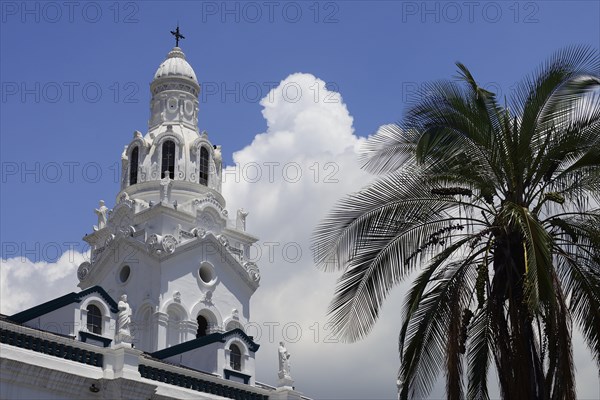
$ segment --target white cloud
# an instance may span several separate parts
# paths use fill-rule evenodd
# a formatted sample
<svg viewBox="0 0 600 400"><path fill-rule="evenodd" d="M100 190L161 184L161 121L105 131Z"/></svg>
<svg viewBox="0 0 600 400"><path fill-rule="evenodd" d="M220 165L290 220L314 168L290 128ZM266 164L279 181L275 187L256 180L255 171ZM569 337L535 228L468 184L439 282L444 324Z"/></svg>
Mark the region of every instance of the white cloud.
<svg viewBox="0 0 600 400"><path fill-rule="evenodd" d="M399 329L399 308L402 298L400 292L392 296L384 311L384 317L366 340L353 344L340 343L332 334L327 323L326 311L335 289L336 274L327 274L315 269L310 249L310 236L314 228L341 197L366 185L373 177L362 170L358 164L356 150L365 139L354 135L352 124L353 120L339 94L327 90L323 81L309 74L292 74L261 101L267 126L266 132L257 135L251 144L232 155L236 165L226 168L223 190L230 211L243 207L250 212L247 223L248 231L260 238L258 246L262 254L258 263L261 270L261 286L253 298L250 318L260 328L249 329L249 334L260 335L261 348L257 355L257 380L272 384L277 382L277 343L284 339L292 356L292 375L296 381L296 387L308 395L321 399L343 399L394 398L398 365L397 340ZM262 165L262 178L257 180L249 165ZM304 95L297 101L290 101L291 87ZM273 165L273 174L267 174L267 165ZM295 257L297 248L301 249L302 257ZM297 179L298 169L302 176ZM275 250L268 255L269 248Z"/></svg>
<svg viewBox="0 0 600 400"><path fill-rule="evenodd" d="M2 314L10 315L36 305L74 291L78 291L77 285L76 270L80 263L90 258L87 253L81 253L75 250L65 251L55 262L40 261L34 262L24 256L14 257L0 260L0 310Z"/></svg>

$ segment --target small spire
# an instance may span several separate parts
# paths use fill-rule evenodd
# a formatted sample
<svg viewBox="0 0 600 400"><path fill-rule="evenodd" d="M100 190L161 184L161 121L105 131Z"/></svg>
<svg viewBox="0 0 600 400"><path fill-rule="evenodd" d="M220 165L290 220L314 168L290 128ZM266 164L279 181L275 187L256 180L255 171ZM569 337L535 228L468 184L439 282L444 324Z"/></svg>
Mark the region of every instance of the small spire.
<svg viewBox="0 0 600 400"><path fill-rule="evenodd" d="M176 47L179 47L179 40L181 39L185 39L185 38L180 32L180 31L178 24L175 31L170 31L171 34L175 36L176 42Z"/></svg>

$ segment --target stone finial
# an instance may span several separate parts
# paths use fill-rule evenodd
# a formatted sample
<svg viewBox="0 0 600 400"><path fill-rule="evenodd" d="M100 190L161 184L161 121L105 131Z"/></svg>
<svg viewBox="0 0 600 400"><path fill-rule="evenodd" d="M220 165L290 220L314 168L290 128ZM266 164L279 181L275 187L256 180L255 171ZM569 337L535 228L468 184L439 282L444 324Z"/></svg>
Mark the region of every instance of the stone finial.
<svg viewBox="0 0 600 400"><path fill-rule="evenodd" d="M246 231L246 219L249 214L250 213L246 212L243 208L237 210L236 223L236 228L243 231Z"/></svg>

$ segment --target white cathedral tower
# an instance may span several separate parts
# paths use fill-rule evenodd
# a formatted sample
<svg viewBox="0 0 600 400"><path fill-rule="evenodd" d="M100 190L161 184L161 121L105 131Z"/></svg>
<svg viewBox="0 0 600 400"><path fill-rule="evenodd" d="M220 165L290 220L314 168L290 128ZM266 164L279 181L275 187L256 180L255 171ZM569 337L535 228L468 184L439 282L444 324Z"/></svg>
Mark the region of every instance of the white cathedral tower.
<svg viewBox="0 0 600 400"><path fill-rule="evenodd" d="M280 359L279 388L258 383L255 378L255 354L259 347L243 330L250 317L250 298L259 286L260 274L257 265L248 259L250 246L259 239L246 232L246 211L239 210L229 213L221 192L222 150L210 142L206 133L198 130L199 93L201 89L194 71L177 44L158 68L151 83L150 117L146 134L136 131L121 155L122 177L115 207L110 211L102 200L97 210L98 222L84 239L91 247L90 261L82 262L77 271L81 292L71 293L11 316L0 316L1 398L190 398L191 392L195 398L272 399L306 399L294 390L287 363L288 353Z"/></svg>
<svg viewBox="0 0 600 400"><path fill-rule="evenodd" d="M144 135L136 131L132 141L123 150L121 189L114 208L109 211L101 204L97 211L99 224L84 239L91 247L91 262L82 264L77 271L81 289L99 285L115 298L127 293L129 306L135 311L132 318L136 348L150 352L170 347L215 332L224 332L243 327L248 322L250 297L258 287L260 276L256 264L248 260L250 245L258 239L245 232L245 212L241 209L230 218L221 190L221 149L211 144L206 134L198 132L198 97L200 89L195 73L179 47L174 47L159 67L151 84L152 99L148 132ZM246 363L253 362L250 356Z"/></svg>

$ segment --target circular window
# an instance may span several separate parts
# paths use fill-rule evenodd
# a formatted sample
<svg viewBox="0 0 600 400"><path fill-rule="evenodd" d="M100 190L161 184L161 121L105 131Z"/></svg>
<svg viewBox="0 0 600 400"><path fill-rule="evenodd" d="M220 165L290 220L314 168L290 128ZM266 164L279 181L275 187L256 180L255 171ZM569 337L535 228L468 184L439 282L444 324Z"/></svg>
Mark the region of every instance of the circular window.
<svg viewBox="0 0 600 400"><path fill-rule="evenodd" d="M122 267L119 273L119 279L121 283L124 283L129 279L131 271L129 266L127 265L126 265Z"/></svg>
<svg viewBox="0 0 600 400"><path fill-rule="evenodd" d="M208 265L205 265L201 266L199 271L201 280L205 283L207 283L207 284L211 282L213 278L213 274L211 269Z"/></svg>
<svg viewBox="0 0 600 400"><path fill-rule="evenodd" d="M207 285L213 285L216 281L216 276L214 268L211 264L204 262L206 263L202 263L198 271L198 275L202 284Z"/></svg>

